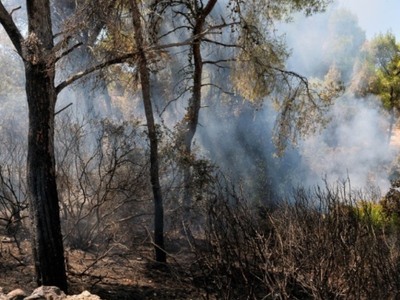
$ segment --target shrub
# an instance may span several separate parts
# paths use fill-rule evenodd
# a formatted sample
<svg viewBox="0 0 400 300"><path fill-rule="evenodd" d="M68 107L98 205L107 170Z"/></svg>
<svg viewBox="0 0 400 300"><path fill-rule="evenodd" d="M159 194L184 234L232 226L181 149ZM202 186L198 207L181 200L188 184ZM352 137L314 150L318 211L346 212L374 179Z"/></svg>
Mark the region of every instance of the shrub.
<svg viewBox="0 0 400 300"><path fill-rule="evenodd" d="M397 246L397 237L376 228L381 228L385 223L382 212L382 206L357 200L355 193L351 192L344 186L318 188L312 191L298 190L291 201L272 210L267 207L246 203L245 199L225 184L215 185L208 193L207 225L204 230L205 245L196 248L197 260L201 274L194 274L197 281L211 294L216 294L218 299L390 299L400 292L399 261L400 253Z"/></svg>

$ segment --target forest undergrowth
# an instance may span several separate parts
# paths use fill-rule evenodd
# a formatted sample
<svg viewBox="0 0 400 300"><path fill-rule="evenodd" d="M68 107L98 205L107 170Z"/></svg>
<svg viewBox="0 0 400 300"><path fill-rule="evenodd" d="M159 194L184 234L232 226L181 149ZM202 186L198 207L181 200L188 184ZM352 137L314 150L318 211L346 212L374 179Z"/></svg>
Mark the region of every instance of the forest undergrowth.
<svg viewBox="0 0 400 300"><path fill-rule="evenodd" d="M399 183L392 177L392 188L383 198L374 187L364 192L352 190L350 180L307 189L295 188L286 199L265 199L263 195L271 195L262 184L263 177L239 181L226 176L207 160L200 157L182 155L167 132L160 132L164 138L160 151L162 160L162 185L165 192L165 248L168 264L155 263L154 256L152 201L146 156L146 144L143 140L143 132L137 122L114 123L106 120L74 123L67 119L57 128L57 181L61 210L61 222L70 294L86 290L99 295L103 299L377 299L395 299L400 293L400 201ZM27 201L23 144L11 139L7 141L8 151L2 153L4 162L0 170L0 286L5 293L20 287L31 291L35 288L34 269L29 236L30 222ZM190 185L184 182L183 171L186 167L190 169ZM251 185L263 190L242 188L244 183L259 180ZM191 201L185 203L183 195L190 195Z"/></svg>
<svg viewBox="0 0 400 300"><path fill-rule="evenodd" d="M399 225L394 198L386 197L384 201L375 199L373 192L364 194L351 191L347 182L333 186L308 190L296 189L290 202L281 202L274 205L250 203L224 179L216 179L203 190L202 198L198 200L190 222L182 223L176 211L166 216L170 225L166 235L167 266L153 262L153 246L150 233L143 221L142 227L118 228L124 232L116 232L117 228L109 229L107 243L98 244L99 239L89 247L80 247L75 243L73 248L67 242L66 255L70 292L77 293L86 289L106 299L395 299L400 293L400 276ZM26 227L22 225L13 236L2 227L2 239L0 251L1 285L5 291L21 287L34 290L32 263ZM124 233L126 240L118 239Z"/></svg>

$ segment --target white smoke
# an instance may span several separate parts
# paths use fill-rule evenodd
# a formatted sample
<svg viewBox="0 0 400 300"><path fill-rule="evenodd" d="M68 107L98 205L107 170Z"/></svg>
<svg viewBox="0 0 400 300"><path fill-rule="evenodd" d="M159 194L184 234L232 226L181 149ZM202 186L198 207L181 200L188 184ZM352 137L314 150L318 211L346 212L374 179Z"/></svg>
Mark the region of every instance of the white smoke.
<svg viewBox="0 0 400 300"><path fill-rule="evenodd" d="M308 165L312 173L304 179L308 185L320 184L323 178L332 181L349 179L353 187L357 189L365 189L372 185L379 187L382 193L387 192L390 186L389 175L391 164L395 157L395 151L389 147L388 138L388 117L379 104L378 100L373 98L365 99L356 99L350 96L344 96L336 101L330 112L331 122L326 129L322 130L320 134L309 137L302 141L299 147L303 163Z"/></svg>
<svg viewBox="0 0 400 300"><path fill-rule="evenodd" d="M229 106L212 104L201 112L201 125L197 139L205 153L223 170L247 183L250 189L255 188L274 191L272 196L284 196L297 186L313 187L345 180L349 180L353 189L362 190L378 187L383 195L390 187L389 177L391 165L396 156L396 149L388 145L388 114L381 108L379 99L372 97L365 99L357 99L348 93L335 101L328 114L331 121L324 129L314 135L310 135L299 141L297 146L288 148L281 159L275 155L276 150L272 142L272 131L277 112L272 109L267 98L262 109L257 111L244 105L237 118L223 119ZM357 18L348 11L343 10L334 5L325 13L306 18L300 15L295 15L292 23L282 24L279 28L286 36L288 45L292 50L292 54L287 64L288 69L306 76L323 78L330 66L335 65L341 70L345 86L349 84L357 55L365 39L365 33L357 22ZM215 101L221 100L216 97Z"/></svg>

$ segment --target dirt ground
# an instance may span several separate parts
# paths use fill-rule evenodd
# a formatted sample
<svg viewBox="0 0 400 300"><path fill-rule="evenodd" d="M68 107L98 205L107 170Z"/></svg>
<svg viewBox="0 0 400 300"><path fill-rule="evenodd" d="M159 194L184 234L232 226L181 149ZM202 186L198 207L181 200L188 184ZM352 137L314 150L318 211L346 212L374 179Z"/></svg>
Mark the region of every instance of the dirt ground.
<svg viewBox="0 0 400 300"><path fill-rule="evenodd" d="M98 295L103 299L128 300L141 299L207 299L204 291L194 285L192 276L187 270L191 258L187 256L182 259L183 255L176 253L181 261L170 257L168 266L162 266L155 264L152 260L152 251L151 246L143 246L134 251L115 245L100 253L86 252L79 250L66 249L66 260L68 272L69 288L69 294L78 294L85 290ZM17 288L21 288L28 292L32 292L36 287L34 282L32 260L29 242L26 240L21 243L19 251L14 241L6 237L0 235L0 286L5 293Z"/></svg>

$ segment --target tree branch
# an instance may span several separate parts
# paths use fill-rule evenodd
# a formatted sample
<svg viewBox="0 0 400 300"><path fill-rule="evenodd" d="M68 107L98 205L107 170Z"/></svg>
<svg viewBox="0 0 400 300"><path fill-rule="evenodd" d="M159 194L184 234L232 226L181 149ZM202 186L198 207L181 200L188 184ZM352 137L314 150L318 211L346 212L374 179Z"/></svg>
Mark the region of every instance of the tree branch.
<svg viewBox="0 0 400 300"><path fill-rule="evenodd" d="M56 112L55 113L54 115L56 115L67 109L69 107L73 105L73 103L69 103L68 105Z"/></svg>
<svg viewBox="0 0 400 300"><path fill-rule="evenodd" d="M210 27L203 31L198 34L194 35L187 39L181 42L172 43L161 45L155 45L145 48L145 51L157 50L161 50L170 48L183 46L188 45L190 45L196 40L202 39L205 36L211 33L212 30L222 28L229 25L225 24L221 24L223 25L219 25ZM205 39L205 41L211 41L209 40ZM213 41L212 41L212 42L217 43Z"/></svg>
<svg viewBox="0 0 400 300"><path fill-rule="evenodd" d="M216 88L222 92L222 93L232 96L236 95L235 94L234 92L228 91L224 89L220 86L216 84L210 83L205 83L207 84L202 84L202 87L206 87L207 86Z"/></svg>
<svg viewBox="0 0 400 300"><path fill-rule="evenodd" d="M241 48L241 46L237 44L228 44L209 39L203 39L204 42L212 43L213 44L228 48Z"/></svg>
<svg viewBox="0 0 400 300"><path fill-rule="evenodd" d="M19 10L20 8L21 10L21 6L19 6L13 9L12 10L9 14L10 14L11 17L14 12Z"/></svg>
<svg viewBox="0 0 400 300"><path fill-rule="evenodd" d="M126 62L128 60L136 57L138 53L134 52L135 53L129 53L109 60L82 71L71 76L59 84L56 88L56 93L58 94L66 87L80 79L94 72L102 69L109 66ZM177 47L185 46L190 45L196 40L202 38L206 35L210 33L210 31L215 29L220 28L227 26L227 24L222 24L220 25L212 26L202 32L187 39L185 41L160 45L155 45L148 47L144 49L145 52L156 51Z"/></svg>
<svg viewBox="0 0 400 300"><path fill-rule="evenodd" d="M21 58L23 58L23 52L22 47L24 39L15 23L12 18L11 14L6 10L2 2L0 0L0 22L4 28L6 32Z"/></svg>
<svg viewBox="0 0 400 300"><path fill-rule="evenodd" d="M126 62L128 60L134 58L138 54L134 53L129 53L120 57L114 58L94 66L82 71L75 74L71 76L57 85L56 89L56 93L58 94L66 87L77 81L82 78L92 73L102 69L109 66Z"/></svg>
<svg viewBox="0 0 400 300"><path fill-rule="evenodd" d="M204 8L203 10L202 8L202 17L204 18L208 16L211 12L217 2L217 0L210 0Z"/></svg>
<svg viewBox="0 0 400 300"><path fill-rule="evenodd" d="M222 63L226 63L238 61L234 58L230 58L228 59L211 60L207 60L203 61L204 66L206 64L217 65L219 67L223 67L218 64Z"/></svg>
<svg viewBox="0 0 400 300"><path fill-rule="evenodd" d="M184 25L180 26L176 26L178 27L174 28L159 36L158 39L160 40L169 35L172 33L173 33L179 30L184 29L188 30L192 28L191 27Z"/></svg>
<svg viewBox="0 0 400 300"><path fill-rule="evenodd" d="M84 44L81 42L79 42L63 52L61 54L56 57L55 62L57 62L62 58L66 56L82 45Z"/></svg>

